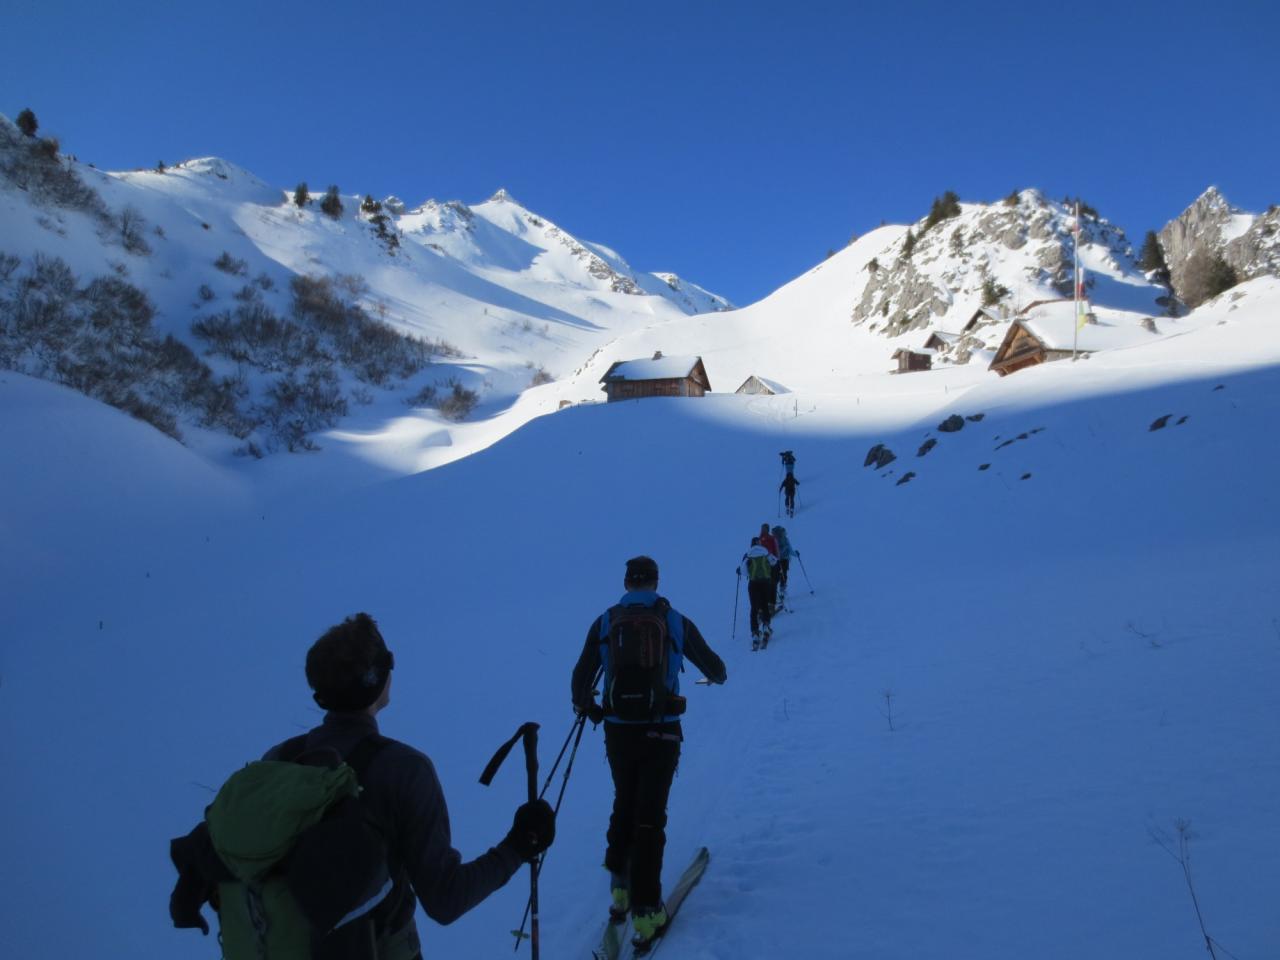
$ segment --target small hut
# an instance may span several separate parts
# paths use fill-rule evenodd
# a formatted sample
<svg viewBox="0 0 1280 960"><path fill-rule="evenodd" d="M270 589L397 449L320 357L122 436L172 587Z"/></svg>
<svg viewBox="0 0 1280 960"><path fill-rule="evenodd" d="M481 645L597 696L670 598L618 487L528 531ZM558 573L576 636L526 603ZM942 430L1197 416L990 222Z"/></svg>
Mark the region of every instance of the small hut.
<svg viewBox="0 0 1280 960"><path fill-rule="evenodd" d="M900 348L894 352L893 357L898 363L898 369L893 372L900 373L926 371L932 369L933 350L921 348L916 349Z"/></svg>
<svg viewBox="0 0 1280 960"><path fill-rule="evenodd" d="M712 390L701 357L666 357L658 350L651 359L616 361L601 379L608 402L649 397L700 397Z"/></svg>
<svg viewBox="0 0 1280 960"><path fill-rule="evenodd" d="M738 394L759 395L774 395L789 392L781 384L755 375L750 375L734 393Z"/></svg>
<svg viewBox="0 0 1280 960"><path fill-rule="evenodd" d="M941 351L947 351L959 339L958 335L951 334L939 331L932 331L922 346L924 350Z"/></svg>
<svg viewBox="0 0 1280 960"><path fill-rule="evenodd" d="M1000 322L1007 318L1007 313L1002 307L992 306L990 307L980 307L975 310L958 332L961 336L972 333L981 325Z"/></svg>

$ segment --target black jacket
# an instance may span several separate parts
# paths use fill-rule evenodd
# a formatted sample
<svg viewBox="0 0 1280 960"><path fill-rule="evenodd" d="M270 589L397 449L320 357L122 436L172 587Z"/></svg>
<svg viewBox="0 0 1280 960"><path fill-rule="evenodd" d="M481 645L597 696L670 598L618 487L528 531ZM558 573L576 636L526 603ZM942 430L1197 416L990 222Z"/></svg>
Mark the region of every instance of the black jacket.
<svg viewBox="0 0 1280 960"><path fill-rule="evenodd" d="M402 931L414 941L414 896L432 920L449 925L508 881L523 863L515 850L500 844L466 864L452 846L449 817L443 792L431 761L418 750L388 738L369 762L361 781L361 802L367 805L387 844L388 869L396 884L386 902L393 906L385 926L389 934ZM199 908L212 897L217 883L231 878L213 850L203 821L188 835L171 842L171 856L180 877L171 897L170 910L175 926L208 929ZM344 759L366 737L379 734L375 719L365 713L329 713L322 724L305 734L305 750L333 749ZM262 759L273 760L290 740L274 746Z"/></svg>
<svg viewBox="0 0 1280 960"><path fill-rule="evenodd" d="M517 854L506 846L496 846L472 861L463 863L460 853L452 847L450 823L445 798L432 762L423 753L399 741L390 740L371 761L362 780L362 801L369 806L387 841L390 872L398 884L392 900L403 893L403 885L408 882L427 915L441 924L451 923L505 884L522 864ZM363 738L378 733L377 720L365 713L328 713L321 725L307 733L306 749L332 748L345 758ZM413 923L412 901L407 898L404 922ZM262 759L273 760L283 744L276 745ZM393 930L404 926L397 916Z"/></svg>

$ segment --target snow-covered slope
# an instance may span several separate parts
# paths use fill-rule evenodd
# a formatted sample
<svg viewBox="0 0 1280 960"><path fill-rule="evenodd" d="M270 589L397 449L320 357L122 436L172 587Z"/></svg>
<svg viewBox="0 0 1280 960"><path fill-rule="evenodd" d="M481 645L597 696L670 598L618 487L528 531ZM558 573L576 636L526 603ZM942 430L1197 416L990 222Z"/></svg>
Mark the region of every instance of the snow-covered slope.
<svg viewBox="0 0 1280 960"><path fill-rule="evenodd" d="M620 334L703 310L725 310L729 303L677 277L636 272L616 251L584 241L519 205L503 191L477 206L429 201L411 212L389 197L385 205L357 195L339 195L341 210L326 214L317 195L299 207L291 195L225 160L207 157L161 169L105 174L57 153L55 144L24 138L0 116L0 257L16 258L0 272L0 311L19 301L41 262L65 262L81 300L92 281L104 277L142 292L155 312L150 324L157 342L170 335L193 349L239 398L247 417L279 393L290 372L260 361L214 354L192 326L255 311L274 323L297 316L291 281L299 277L325 277L342 299L374 322L429 344L432 364L379 381L360 375L358 364L339 370L333 387L347 411L334 417L345 431L402 419L414 419L436 449L475 447L474 433L421 396L433 387L447 395L452 383L478 394L472 422L508 410L529 384L563 377ZM207 405L177 410L181 428L172 431L211 456L225 456L234 443L208 433ZM55 365L18 357L17 370L58 377ZM247 437L254 449L270 445L255 432ZM519 416L506 418L505 434L524 421ZM56 189L35 189L41 177L54 180Z"/></svg>
<svg viewBox="0 0 1280 960"><path fill-rule="evenodd" d="M217 945L163 920L171 878L165 841L189 828L224 777L276 740L317 721L299 667L305 646L329 624L360 608L375 614L397 655L395 696L382 728L433 756L451 804L455 843L470 858L503 836L524 784L515 773L484 790L474 780L492 750L523 720L542 722L545 759L569 729L568 676L592 617L617 597L624 559L644 551L659 559L663 589L728 661L724 688L683 685L691 701L669 825L667 882L698 844L712 848L713 864L664 949L686 957L945 957L1195 956L1204 945L1181 869L1158 843L1188 819L1195 887L1209 933L1237 957L1262 956L1279 940L1276 793L1280 786L1276 474L1280 463L1273 427L1280 410L1280 281L1261 278L1200 309L1195 327L1144 346L967 382L976 366L901 377L868 374L841 396L830 373L788 395L582 406L542 419L447 467L313 501L264 502L260 488L76 393L0 373L0 449L24 469L0 471L4 527L0 580L17 588L0 648L0 715L12 784L0 800L10 869L0 875L5 956L207 958ZM584 957L608 900L599 862L611 793L598 730L584 740L541 882L544 956ZM775 521L781 449L797 452L800 511L787 525L803 559L769 650L748 652L733 569L761 520ZM528 887L519 879L448 929L422 920L428 954L478 958L509 950ZM842 289L889 232L776 295L777 320L808 305L807 284ZM801 337L774 337L764 308L681 323L758 323L759 344L719 348L741 368ZM883 470L862 465L874 443L898 456ZM834 339L794 349L835 352L864 343ZM273 458L339 470L344 458ZM936 429L951 414L964 420L956 434ZM849 334L831 307L830 337Z"/></svg>

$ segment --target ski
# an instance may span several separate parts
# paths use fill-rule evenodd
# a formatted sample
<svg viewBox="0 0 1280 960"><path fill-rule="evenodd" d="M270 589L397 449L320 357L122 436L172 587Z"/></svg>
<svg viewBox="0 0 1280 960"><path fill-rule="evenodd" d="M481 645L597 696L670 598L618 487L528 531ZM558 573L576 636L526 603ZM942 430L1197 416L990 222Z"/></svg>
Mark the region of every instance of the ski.
<svg viewBox="0 0 1280 960"><path fill-rule="evenodd" d="M655 937L643 946L633 946L631 957L651 957L660 947L684 900L695 885L699 882L709 863L710 855L707 847L701 847L669 893L665 901L665 908L668 915L668 922Z"/></svg>
<svg viewBox="0 0 1280 960"><path fill-rule="evenodd" d="M593 960L619 960L624 946L629 944L627 933L630 927L629 921L625 918L619 922L615 922L611 919L607 921L598 947L592 951Z"/></svg>

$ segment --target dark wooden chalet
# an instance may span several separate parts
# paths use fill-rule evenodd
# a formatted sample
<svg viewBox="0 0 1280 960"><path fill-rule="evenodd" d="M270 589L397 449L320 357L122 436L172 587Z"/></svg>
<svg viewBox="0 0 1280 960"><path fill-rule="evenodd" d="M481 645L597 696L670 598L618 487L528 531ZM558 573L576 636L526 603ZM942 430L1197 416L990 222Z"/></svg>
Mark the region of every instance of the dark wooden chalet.
<svg viewBox="0 0 1280 960"><path fill-rule="evenodd" d="M651 359L628 360L615 362L600 380L609 402L650 397L701 397L712 389L701 357L666 357L658 350Z"/></svg>
<svg viewBox="0 0 1280 960"><path fill-rule="evenodd" d="M926 371L932 369L933 350L900 348L894 352L893 357L898 363L896 373Z"/></svg>

